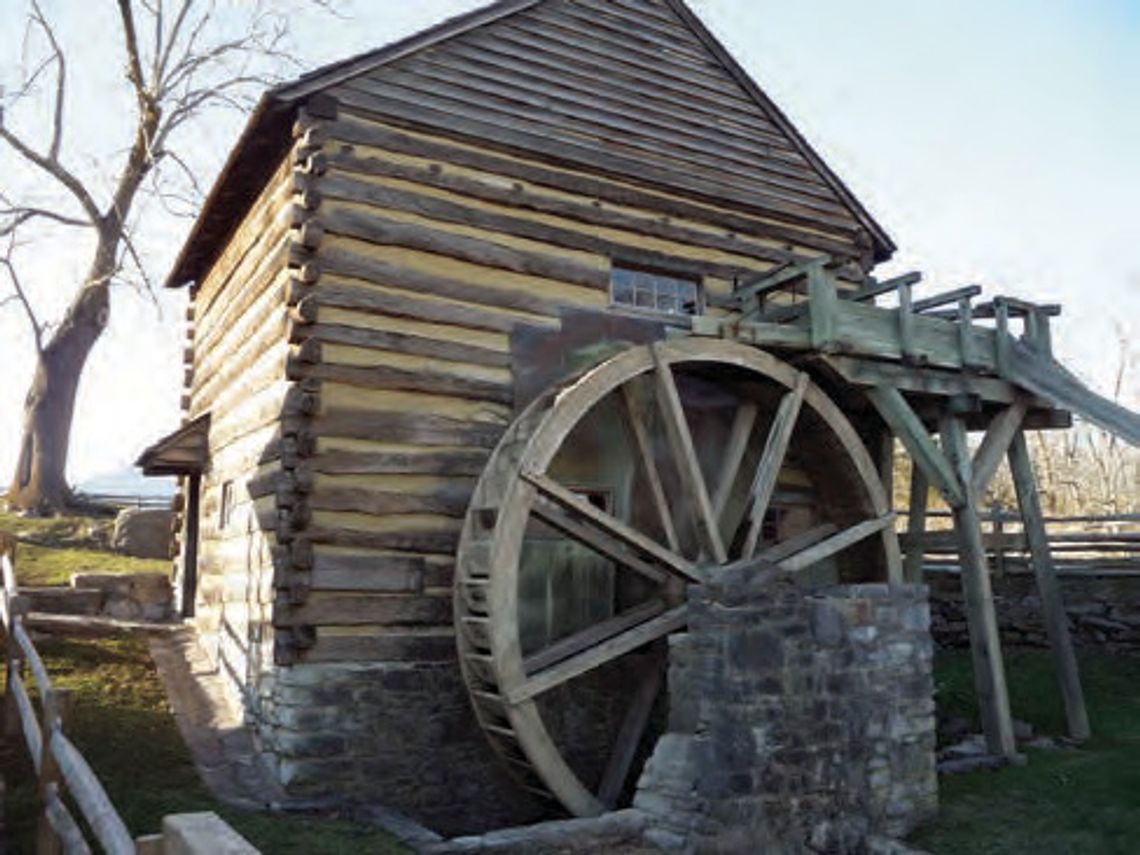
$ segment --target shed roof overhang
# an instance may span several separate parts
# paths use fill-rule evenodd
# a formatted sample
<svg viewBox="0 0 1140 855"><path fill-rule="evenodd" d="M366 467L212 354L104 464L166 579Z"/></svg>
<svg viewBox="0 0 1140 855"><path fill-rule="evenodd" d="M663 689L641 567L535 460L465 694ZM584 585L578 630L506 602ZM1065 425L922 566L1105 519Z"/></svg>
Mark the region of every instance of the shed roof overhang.
<svg viewBox="0 0 1140 855"><path fill-rule="evenodd" d="M145 449L136 462L146 476L196 475L203 473L208 457L208 434L211 414L207 413L189 422Z"/></svg>

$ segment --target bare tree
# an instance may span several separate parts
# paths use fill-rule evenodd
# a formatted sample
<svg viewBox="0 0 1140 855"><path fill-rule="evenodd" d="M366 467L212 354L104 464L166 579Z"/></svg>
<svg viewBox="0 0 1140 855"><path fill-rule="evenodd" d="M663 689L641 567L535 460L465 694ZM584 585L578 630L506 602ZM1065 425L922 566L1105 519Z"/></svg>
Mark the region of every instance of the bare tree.
<svg viewBox="0 0 1140 855"><path fill-rule="evenodd" d="M22 81L8 97L0 99L0 145L6 145L56 192L59 204L24 203L0 194L0 239L6 240L6 253L0 260L0 284L6 279L10 293L0 301L18 304L30 323L37 353L34 377L25 400L22 443L7 498L10 507L38 513L57 512L75 503L65 475L78 383L92 348L109 323L111 284L130 280L150 289L150 282L134 234L146 202L170 201L170 181L195 193L198 183L176 145L188 125L213 107L247 108L285 61L286 12L280 3L238 3L226 12L242 16L228 35L220 31L221 14L211 1L116 0L121 57L134 109L117 121L109 108L108 120L131 123L129 147L109 166L114 175L110 190L101 196L94 181L83 176L64 159L69 64L70 57L39 0L30 0L24 52L39 53L36 59L25 59ZM49 327L35 311L16 262L17 238L42 227L82 230L94 239L87 272L76 288L60 322ZM37 134L21 130L8 121L17 105L47 102L48 127Z"/></svg>

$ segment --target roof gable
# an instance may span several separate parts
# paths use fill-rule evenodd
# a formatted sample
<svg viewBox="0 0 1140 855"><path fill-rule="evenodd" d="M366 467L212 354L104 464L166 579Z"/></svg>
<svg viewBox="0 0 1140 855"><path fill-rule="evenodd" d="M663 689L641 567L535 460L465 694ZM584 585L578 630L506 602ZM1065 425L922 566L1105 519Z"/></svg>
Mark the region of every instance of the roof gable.
<svg viewBox="0 0 1140 855"><path fill-rule="evenodd" d="M190 240L219 240L221 215L210 208L232 205L241 184L253 181L251 156L241 163L242 151L251 148L265 161L265 129L280 131L283 114L314 96L330 95L348 108L380 119L476 140L714 202L737 204L749 210L864 238L878 261L889 256L895 247L888 236L766 96L681 0L501 0L379 49L326 66L271 91L253 118L208 202ZM168 284L196 278L185 249ZM229 183L229 199L214 199Z"/></svg>

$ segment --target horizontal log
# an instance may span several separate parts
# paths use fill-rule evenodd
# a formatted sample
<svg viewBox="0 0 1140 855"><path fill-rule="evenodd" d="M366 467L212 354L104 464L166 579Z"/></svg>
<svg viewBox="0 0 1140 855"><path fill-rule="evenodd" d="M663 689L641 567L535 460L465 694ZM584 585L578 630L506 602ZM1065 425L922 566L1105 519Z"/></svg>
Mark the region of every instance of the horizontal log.
<svg viewBox="0 0 1140 855"><path fill-rule="evenodd" d="M506 427L500 424L460 420L443 416L403 411L383 411L330 408L327 412L313 419L311 431L313 436L367 439L379 442L394 442L425 445L445 445L476 448L494 448Z"/></svg>
<svg viewBox="0 0 1140 855"><path fill-rule="evenodd" d="M419 531L377 532L309 525L305 536L315 544L323 544L370 549L407 551L427 554L452 555L458 547L458 532Z"/></svg>
<svg viewBox="0 0 1140 855"><path fill-rule="evenodd" d="M490 453L484 450L422 453L407 453L365 452L342 450L328 450L320 453L310 464L313 471L328 474L442 474L459 476L464 475L472 476L482 474Z"/></svg>
<svg viewBox="0 0 1140 855"><path fill-rule="evenodd" d="M316 552L309 578L313 590L338 591L359 591L383 593L421 593L425 587L446 585L453 572L450 564L441 568L428 562L421 556L408 556L372 553L334 553Z"/></svg>
<svg viewBox="0 0 1140 855"><path fill-rule="evenodd" d="M445 627L451 624L453 608L450 595L365 595L361 592L312 596L302 605L290 608L273 617L276 626L289 626L298 624L348 626L358 625L401 626L430 626Z"/></svg>
<svg viewBox="0 0 1140 855"><path fill-rule="evenodd" d="M326 211L321 218L328 232L363 240L375 245L395 246L452 258L469 263L525 275L545 278L601 290L609 289L609 277L607 272L599 268L547 253L521 249L487 240L447 232L414 223L402 222L374 214L342 209Z"/></svg>
<svg viewBox="0 0 1140 855"><path fill-rule="evenodd" d="M457 517L462 517L466 512L474 485L458 479L429 494L387 491L368 488L317 486L308 501L313 510L342 511L380 515L429 513Z"/></svg>
<svg viewBox="0 0 1140 855"><path fill-rule="evenodd" d="M318 629L315 645L299 654L299 662L343 662L354 661L412 663L416 662L431 663L451 662L456 658L455 638L452 632L441 630L431 633L413 633L389 632L379 635L323 636Z"/></svg>
<svg viewBox="0 0 1140 855"><path fill-rule="evenodd" d="M735 210L698 204L685 197L668 197L605 179L553 169L480 150L462 148L440 140L429 140L376 124L344 120L330 127L330 132L337 140L382 148L396 153L434 160L514 178L565 192L622 206L636 207L720 226L733 232L782 241L830 253L835 258L860 259L861 251L854 243L745 215Z"/></svg>
<svg viewBox="0 0 1140 855"><path fill-rule="evenodd" d="M289 338L293 341L309 339L326 343L348 345L392 352L495 367L509 367L511 360L510 354L488 348L413 334L362 328L339 324L310 323L292 325Z"/></svg>
<svg viewBox="0 0 1140 855"><path fill-rule="evenodd" d="M316 379L372 389L413 391L507 404L513 403L513 387L509 384L474 378L467 378L432 370L411 370L381 365L357 366L339 365L326 362L312 364L292 359L287 362L286 376L291 380Z"/></svg>

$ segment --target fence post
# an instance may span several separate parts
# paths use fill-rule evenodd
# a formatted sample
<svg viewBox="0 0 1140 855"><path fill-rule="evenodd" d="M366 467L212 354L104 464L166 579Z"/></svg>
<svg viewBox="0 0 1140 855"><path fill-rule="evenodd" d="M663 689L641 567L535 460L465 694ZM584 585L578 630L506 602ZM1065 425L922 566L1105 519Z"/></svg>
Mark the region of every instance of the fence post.
<svg viewBox="0 0 1140 855"><path fill-rule="evenodd" d="M56 729L63 731L70 716L74 701L71 690L37 687L40 692L43 711L41 728L43 737L42 742L38 786L42 809L38 822L36 855L60 855L62 848L61 840L52 827L47 814L47 804L54 791L58 792L61 775L51 747L51 736Z"/></svg>
<svg viewBox="0 0 1140 855"><path fill-rule="evenodd" d="M6 740L19 737L21 730L19 714L12 688L13 675L23 676L24 657L15 638L14 627L29 610L29 601L22 596L9 594L7 603L9 623L6 629L6 648L5 655L6 687L3 712L3 733Z"/></svg>
<svg viewBox="0 0 1140 855"><path fill-rule="evenodd" d="M1004 531L1003 508L1000 503L996 502L991 505L991 515L994 544L994 576L999 579L1004 578L1006 569L1006 562L1004 542Z"/></svg>

